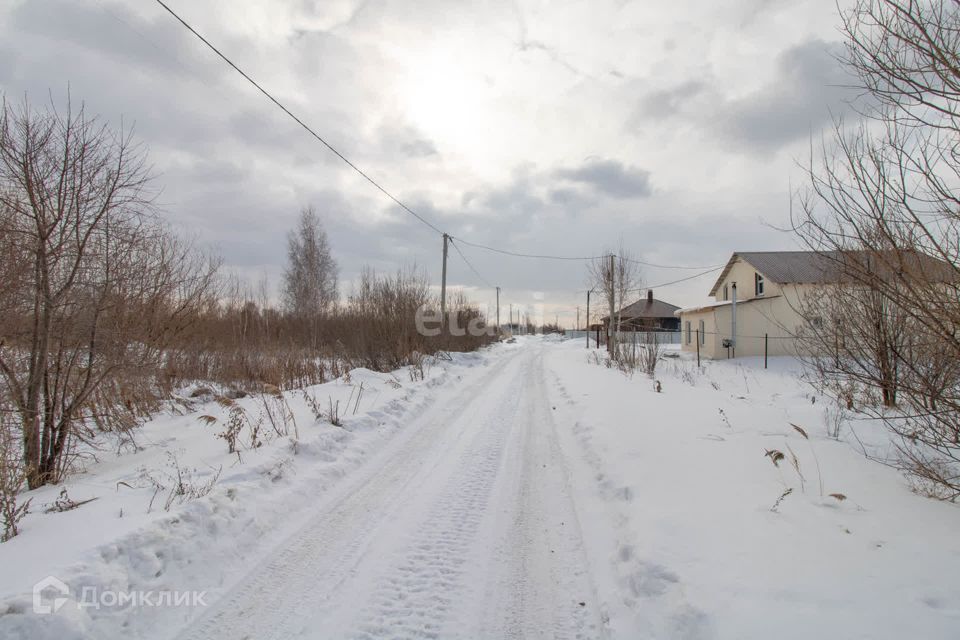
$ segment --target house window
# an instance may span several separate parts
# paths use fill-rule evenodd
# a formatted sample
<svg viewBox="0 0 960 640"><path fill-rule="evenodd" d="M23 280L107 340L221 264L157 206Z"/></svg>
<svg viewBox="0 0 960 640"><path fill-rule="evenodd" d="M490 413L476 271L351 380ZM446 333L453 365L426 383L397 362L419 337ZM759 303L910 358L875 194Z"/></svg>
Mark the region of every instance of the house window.
<svg viewBox="0 0 960 640"><path fill-rule="evenodd" d="M700 346L705 345L705 324L704 320L699 320L699 334Z"/></svg>
<svg viewBox="0 0 960 640"><path fill-rule="evenodd" d="M762 275L756 272L755 277L755 295L760 296L764 295L764 279Z"/></svg>
<svg viewBox="0 0 960 640"><path fill-rule="evenodd" d="M691 323L688 319L685 324L686 334L685 338L686 344L690 344L691 342Z"/></svg>
<svg viewBox="0 0 960 640"><path fill-rule="evenodd" d="M724 284L723 291L723 300L725 301L729 300L729 286L726 284Z"/></svg>

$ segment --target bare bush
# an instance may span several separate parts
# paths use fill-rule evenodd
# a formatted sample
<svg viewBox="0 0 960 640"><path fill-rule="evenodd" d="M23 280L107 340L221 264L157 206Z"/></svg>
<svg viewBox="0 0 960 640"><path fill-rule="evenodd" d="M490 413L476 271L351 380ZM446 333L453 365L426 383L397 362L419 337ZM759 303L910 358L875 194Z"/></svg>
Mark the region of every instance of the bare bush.
<svg viewBox="0 0 960 640"><path fill-rule="evenodd" d="M206 479L201 478L197 469L181 466L177 454L172 452L168 452L166 470L156 474L141 468L137 485L154 489L147 511L152 511L154 503L159 495L165 494L163 505L164 511L169 511L174 504L182 504L188 501L206 496L213 490L222 472L222 467L211 468L211 475Z"/></svg>
<svg viewBox="0 0 960 640"><path fill-rule="evenodd" d="M324 414L324 419L332 425L337 426L342 426L342 422L340 414L340 404L338 399L335 403L330 396L328 399L328 409Z"/></svg>
<svg viewBox="0 0 960 640"><path fill-rule="evenodd" d="M418 330L418 309L439 316L437 300L431 294L427 279L414 268L391 275L381 275L366 269L344 306L331 309L313 320L262 306L252 299L253 293L236 284L236 299L223 300L200 315L190 332L169 351L164 371L167 380L182 383L198 380L213 380L257 388L263 382L285 389L299 388L337 378L348 368L361 366L377 371L391 371L411 364L441 350L472 351L493 341L493 333L451 332L426 335ZM461 296L451 296L449 303L450 326L482 328L482 314Z"/></svg>
<svg viewBox="0 0 960 640"><path fill-rule="evenodd" d="M926 493L953 500L960 496L960 317L960 197L955 189L960 173L960 7L957 2L937 1L858 0L842 14L846 48L843 61L865 93L858 106L864 121L853 125L837 120L832 135L809 165L809 187L801 194L795 229L809 248L820 251L838 284L828 292L825 303L808 313L826 389L851 410L881 420L898 438L901 467L923 484L937 488ZM850 402L837 393L845 384L863 386L867 395L879 394L879 404L865 401Z"/></svg>
<svg viewBox="0 0 960 640"><path fill-rule="evenodd" d="M290 435L290 429L292 426L295 439L299 439L297 424L292 410L283 393L276 387L258 396L258 400L263 414L266 418L276 436L283 437ZM251 441L257 439L252 434Z"/></svg>
<svg viewBox="0 0 960 640"><path fill-rule="evenodd" d="M4 542L19 534L18 524L29 511L31 500L20 501L20 493L25 485L25 470L19 446L19 440L14 434L14 425L6 418L9 414L5 409L0 416L0 520L2 520L2 531L0 531L0 542Z"/></svg>
<svg viewBox="0 0 960 640"><path fill-rule="evenodd" d="M159 390L143 395L157 380L150 379L132 394L135 382L160 365L164 347L185 325L210 293L216 266L175 238L151 213L150 179L143 154L128 131L115 131L80 110L32 109L26 101L18 109L4 100L0 120L0 237L12 240L15 259L26 266L16 287L4 291L0 366L9 400L17 409L23 430L23 453L27 483L32 488L59 480L65 471L64 456L78 435L76 425L90 421L106 428L127 429L156 404Z"/></svg>
<svg viewBox="0 0 960 640"><path fill-rule="evenodd" d="M656 368L663 354L663 345L660 341L660 337L658 332L647 332L644 337L644 342L641 346L640 353L639 364L642 369L649 377L653 378L655 374Z"/></svg>

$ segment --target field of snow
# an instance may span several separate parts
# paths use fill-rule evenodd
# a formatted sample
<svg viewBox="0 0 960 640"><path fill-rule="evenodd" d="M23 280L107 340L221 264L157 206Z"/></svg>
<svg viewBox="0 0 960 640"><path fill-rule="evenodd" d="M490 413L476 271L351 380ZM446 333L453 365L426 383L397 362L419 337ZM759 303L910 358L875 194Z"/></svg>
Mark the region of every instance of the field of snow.
<svg viewBox="0 0 960 640"><path fill-rule="evenodd" d="M688 358L664 360L657 371L661 394L644 374L629 379L618 371L587 364L584 345L567 343L547 352L547 382L576 482L575 500L592 550L597 590L606 594L612 638L957 638L960 623L960 511L956 506L917 496L897 471L864 457L864 449L877 458L891 455L885 432L875 423L847 422L837 440L827 437L830 404L799 380L800 366L790 358L772 358L766 371L761 357L703 363L702 371ZM778 449L788 457L775 466L765 452ZM793 489L773 512L772 507L788 487ZM791 450L799 463L799 474L790 463ZM790 425L804 428L809 441Z"/></svg>
<svg viewBox="0 0 960 640"><path fill-rule="evenodd" d="M136 434L137 449L108 450L65 485L71 500L98 499L66 512L43 513L57 498L59 486L32 492L33 508L20 536L0 546L0 638L643 638L954 638L960 625L960 514L956 506L918 497L898 472L863 456L889 454L881 427L865 422L845 424L838 440L828 437L829 403L800 381L797 363L788 359L726 361L697 364L684 357L663 359L655 382L604 367L581 342L530 337L433 364L423 381L412 381L406 370L390 375L355 369L349 377L307 390L326 408L329 399L341 401L342 428L317 419L300 392L286 394L297 428L234 454L217 435L228 419L228 408L203 398L190 410L158 416ZM144 594L202 593L198 606L103 601L99 607L87 606L82 594ZM34 614L31 586L48 575L62 580L70 589L56 614ZM209 493L189 500L155 488L174 485L178 467L191 488L209 487ZM252 417L260 411L256 398L238 400ZM787 457L774 466L768 450L780 450ZM365 387L354 415L357 388Z"/></svg>

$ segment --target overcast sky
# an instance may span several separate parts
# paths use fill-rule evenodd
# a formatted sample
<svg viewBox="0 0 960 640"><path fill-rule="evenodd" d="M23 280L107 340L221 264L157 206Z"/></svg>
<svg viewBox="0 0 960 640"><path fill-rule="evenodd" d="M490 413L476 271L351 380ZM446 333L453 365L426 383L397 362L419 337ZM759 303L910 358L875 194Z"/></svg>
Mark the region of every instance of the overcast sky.
<svg viewBox="0 0 960 640"><path fill-rule="evenodd" d="M790 188L803 182L798 167L811 141L852 96L834 56L840 47L835 3L813 0L501 2L296 0L169 0L170 5L319 133L404 202L453 236L517 252L591 256L621 244L649 263L691 266L721 264L736 250L795 249L791 235L775 230L788 224ZM278 110L151 0L0 0L0 87L9 98L62 99L69 84L73 97L113 122L133 123L156 171L162 209L172 222L219 251L226 264L254 282L266 272L276 288L284 262L285 236L303 205L314 204L328 228L345 293L363 265L389 271L416 263L439 283L441 239L403 212ZM571 322L586 282L584 264L512 258L461 247L487 282L503 287L502 303L530 304L541 291L548 316ZM492 302L494 293L451 251L448 279L480 303ZM656 291L656 297L683 306L705 300L713 280L707 276ZM691 275L691 271L645 268L644 283L653 285Z"/></svg>

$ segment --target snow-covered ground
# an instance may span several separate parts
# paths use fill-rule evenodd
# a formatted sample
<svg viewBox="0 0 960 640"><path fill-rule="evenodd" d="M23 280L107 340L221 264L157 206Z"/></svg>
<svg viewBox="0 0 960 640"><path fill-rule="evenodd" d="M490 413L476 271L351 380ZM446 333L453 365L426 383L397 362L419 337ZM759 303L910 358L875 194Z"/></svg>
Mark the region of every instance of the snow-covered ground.
<svg viewBox="0 0 960 640"><path fill-rule="evenodd" d="M960 627L960 510L916 495L897 471L864 458L862 447L882 456L887 442L878 425L846 425L839 441L826 436L825 402L799 380L796 362L773 358L770 371L752 359L696 365L687 359L665 359L657 375L662 392L644 375L629 377L591 361L582 342L523 339L436 363L423 381L366 371L308 390L324 405L339 398L346 417L342 428L317 420L300 393L286 394L297 428L236 456L219 437L230 411L210 400L187 413L158 416L137 433L138 451L107 452L66 485L71 500L97 499L69 512L42 513L60 488L37 490L22 535L0 546L0 638L691 638L953 638ZM56 614L34 613L31 588L48 575L70 587ZM173 482L175 460L192 487L204 487L221 470L208 494L189 500L154 491ZM255 397L238 401L252 417L260 411ZM356 413L342 406L365 385ZM787 455L776 467L764 452L775 449ZM50 606L58 594L51 586L39 603Z"/></svg>

